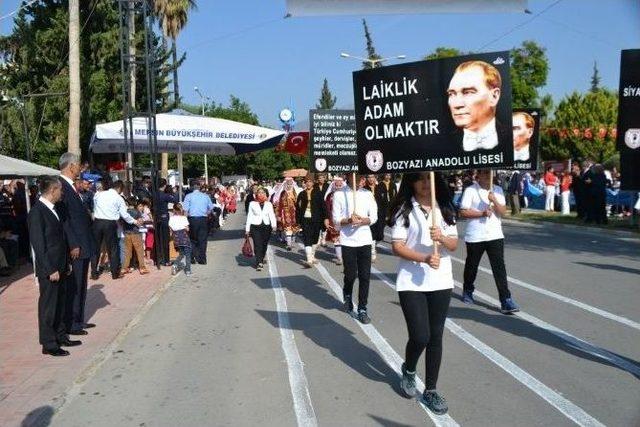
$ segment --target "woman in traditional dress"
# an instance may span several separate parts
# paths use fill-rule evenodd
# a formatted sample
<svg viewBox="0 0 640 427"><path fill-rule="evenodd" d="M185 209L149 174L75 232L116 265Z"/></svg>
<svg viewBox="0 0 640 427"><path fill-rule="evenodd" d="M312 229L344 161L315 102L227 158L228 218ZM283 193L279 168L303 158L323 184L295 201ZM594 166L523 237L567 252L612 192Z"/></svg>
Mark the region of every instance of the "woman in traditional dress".
<svg viewBox="0 0 640 427"><path fill-rule="evenodd" d="M285 235L286 247L289 252L292 249L293 241L293 235L300 231L300 227L296 219L296 206L297 196L296 185L292 178L285 178L282 188L277 201L277 210L276 215L278 223L278 229L284 232Z"/></svg>

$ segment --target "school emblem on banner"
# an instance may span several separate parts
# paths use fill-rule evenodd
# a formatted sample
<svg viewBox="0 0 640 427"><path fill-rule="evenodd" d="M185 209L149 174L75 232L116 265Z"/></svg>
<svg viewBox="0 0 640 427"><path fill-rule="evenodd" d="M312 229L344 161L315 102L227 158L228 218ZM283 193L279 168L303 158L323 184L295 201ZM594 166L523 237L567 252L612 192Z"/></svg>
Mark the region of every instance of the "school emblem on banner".
<svg viewBox="0 0 640 427"><path fill-rule="evenodd" d="M637 149L640 145L640 129L634 128L630 129L628 129L625 133L624 137L624 141L627 147L631 149Z"/></svg>
<svg viewBox="0 0 640 427"><path fill-rule="evenodd" d="M382 168L383 164L383 153L379 150L375 150L373 151L369 151L366 155L366 163L369 170L373 172L377 172Z"/></svg>
<svg viewBox="0 0 640 427"><path fill-rule="evenodd" d="M326 159L322 158L317 158L315 161L315 167L318 172L322 172L326 169L327 165Z"/></svg>

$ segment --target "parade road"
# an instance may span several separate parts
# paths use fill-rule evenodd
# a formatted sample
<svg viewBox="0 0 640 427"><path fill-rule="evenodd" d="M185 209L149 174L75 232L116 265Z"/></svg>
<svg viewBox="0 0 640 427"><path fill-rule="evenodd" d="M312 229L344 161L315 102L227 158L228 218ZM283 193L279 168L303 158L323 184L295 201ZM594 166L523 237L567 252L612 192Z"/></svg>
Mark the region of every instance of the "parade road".
<svg viewBox="0 0 640 427"><path fill-rule="evenodd" d="M407 426L430 425L503 426L636 426L640 424L640 243L635 235L513 222L505 223L505 257L511 290L522 311L508 317L497 310L497 293L487 258L483 259L476 283L476 305L467 307L459 299L465 253L462 238L453 263L456 284L444 335L444 351L438 389L448 399L449 415L437 418L416 401L399 396L399 374L408 333L393 285L398 259L391 254L388 235L373 266L369 308L372 324L362 325L341 310L342 267L332 263L333 249L317 252L321 263L312 269L302 269L303 253L296 247L291 253L275 243L269 249L267 268L257 273L240 253L245 216L236 213L209 243L208 265L195 265L193 277L180 273L134 327L107 349L108 355L71 386L51 424L57 426L316 426ZM422 378L425 364L421 358L417 374ZM461 236L465 225L457 225Z"/></svg>

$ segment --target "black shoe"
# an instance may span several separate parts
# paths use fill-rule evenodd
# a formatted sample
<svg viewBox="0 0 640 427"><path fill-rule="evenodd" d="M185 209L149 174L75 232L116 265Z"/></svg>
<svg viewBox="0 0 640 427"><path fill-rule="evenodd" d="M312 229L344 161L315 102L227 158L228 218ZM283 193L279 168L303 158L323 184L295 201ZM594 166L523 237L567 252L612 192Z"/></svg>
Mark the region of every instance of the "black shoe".
<svg viewBox="0 0 640 427"><path fill-rule="evenodd" d="M358 313L357 317L359 321L363 324L367 324L371 323L371 320L369 316L368 315L366 310L359 310Z"/></svg>
<svg viewBox="0 0 640 427"><path fill-rule="evenodd" d="M448 412L448 406L445 399L435 391L425 391L422 396L421 400L427 408L437 415L443 415Z"/></svg>
<svg viewBox="0 0 640 427"><path fill-rule="evenodd" d="M353 311L354 307L352 300L350 296L346 296L345 295L344 300L343 308L345 312L350 313Z"/></svg>
<svg viewBox="0 0 640 427"><path fill-rule="evenodd" d="M67 356L71 354L67 351L61 348L47 349L43 347L42 350L42 354L46 355L57 356L55 357L63 356Z"/></svg>
<svg viewBox="0 0 640 427"><path fill-rule="evenodd" d="M82 329L87 329L96 327L96 324L92 323L85 323Z"/></svg>
<svg viewBox="0 0 640 427"><path fill-rule="evenodd" d="M59 345L62 346L69 347L78 346L82 344L83 343L79 340L74 340L67 339L59 341Z"/></svg>
<svg viewBox="0 0 640 427"><path fill-rule="evenodd" d="M67 333L70 335L88 335L88 333L87 331L82 329L77 329L79 330L72 330Z"/></svg>
<svg viewBox="0 0 640 427"><path fill-rule="evenodd" d="M90 275L91 280L98 280L100 276L100 274L98 273L91 273L91 277Z"/></svg>

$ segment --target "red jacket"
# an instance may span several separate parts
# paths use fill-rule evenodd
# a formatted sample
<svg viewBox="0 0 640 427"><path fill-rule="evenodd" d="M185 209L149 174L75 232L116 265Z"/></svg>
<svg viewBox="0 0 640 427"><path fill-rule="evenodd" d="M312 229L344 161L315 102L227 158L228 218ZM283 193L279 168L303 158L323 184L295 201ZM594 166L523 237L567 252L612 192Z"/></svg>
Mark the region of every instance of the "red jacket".
<svg viewBox="0 0 640 427"><path fill-rule="evenodd" d="M551 172L546 172L544 176L544 181L546 186L555 186L556 182L557 182L557 178L555 174Z"/></svg>

